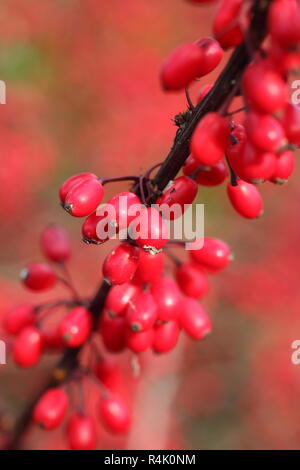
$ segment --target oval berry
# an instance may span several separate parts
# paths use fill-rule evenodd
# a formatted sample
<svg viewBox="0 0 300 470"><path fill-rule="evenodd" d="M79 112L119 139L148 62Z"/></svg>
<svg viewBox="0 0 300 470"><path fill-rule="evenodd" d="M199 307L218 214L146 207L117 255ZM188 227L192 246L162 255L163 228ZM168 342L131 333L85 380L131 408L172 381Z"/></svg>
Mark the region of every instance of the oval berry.
<svg viewBox="0 0 300 470"><path fill-rule="evenodd" d="M105 347L109 352L116 353L123 351L126 345L125 340L125 333L127 325L123 316L118 316L114 318L110 317L106 311L101 315L99 323L99 331L102 337L102 340Z"/></svg>
<svg viewBox="0 0 300 470"><path fill-rule="evenodd" d="M131 328L134 332L147 330L153 327L157 319L157 306L153 297L150 293L146 292L142 292L133 299L130 302L126 311L126 322Z"/></svg>
<svg viewBox="0 0 300 470"><path fill-rule="evenodd" d="M47 258L52 261L60 263L66 261L70 258L71 254L71 250L70 241L67 231L61 227L55 225L51 225L45 229L42 233L41 238L41 246L42 250Z"/></svg>
<svg viewBox="0 0 300 470"><path fill-rule="evenodd" d="M134 332L130 327L126 331L125 338L127 347L133 352L137 354L144 352L150 349L151 346L153 341L154 333L153 328L143 331L138 332Z"/></svg>
<svg viewBox="0 0 300 470"><path fill-rule="evenodd" d="M191 151L194 157L203 165L213 165L223 158L225 150L229 143L229 126L228 119L214 112L212 112L205 115L196 128L191 139Z"/></svg>
<svg viewBox="0 0 300 470"><path fill-rule="evenodd" d="M193 261L200 264L202 268L208 271L213 273L218 272L227 267L230 262L231 255L229 246L221 240L214 238L205 237L203 247L198 250L194 250L190 251L190 255Z"/></svg>
<svg viewBox="0 0 300 470"><path fill-rule="evenodd" d="M155 253L144 251L146 250L140 250L139 263L135 275L135 279L142 283L152 283L156 281L161 277L164 267L164 253L162 252Z"/></svg>
<svg viewBox="0 0 300 470"><path fill-rule="evenodd" d="M240 22L240 16L243 0L222 0L219 6L215 15L213 26L213 31L215 36L223 48L227 49L235 46L239 44L243 39L243 34Z"/></svg>
<svg viewBox="0 0 300 470"><path fill-rule="evenodd" d="M112 285L121 284L130 281L133 277L136 271L138 265L139 257L139 249L133 246L128 243L122 243L107 256L103 264L103 275L106 280Z"/></svg>
<svg viewBox="0 0 300 470"><path fill-rule="evenodd" d="M180 329L176 320L172 320L165 323L155 326L154 331L154 337L152 346L154 351L157 353L166 353L174 349L177 344L179 337Z"/></svg>
<svg viewBox="0 0 300 470"><path fill-rule="evenodd" d="M95 425L91 417L81 414L77 412L73 412L69 419L67 431L67 436L70 448L73 450L94 450L96 447L96 434Z"/></svg>
<svg viewBox="0 0 300 470"><path fill-rule="evenodd" d="M219 64L223 57L224 52L218 41L213 38L209 37L205 37L195 42L201 49L203 53L203 57L201 63L199 71L199 77L205 76L214 70Z"/></svg>
<svg viewBox="0 0 300 470"><path fill-rule="evenodd" d="M268 30L272 38L281 45L287 48L291 48L296 45L299 45L300 39L300 32L299 28L300 20L300 8L298 0L275 0L270 6L268 14Z"/></svg>
<svg viewBox="0 0 300 470"><path fill-rule="evenodd" d="M300 146L300 107L291 103L287 103L287 104L284 110L284 114L281 122L285 130L286 136L289 142L296 145Z"/></svg>
<svg viewBox="0 0 300 470"><path fill-rule="evenodd" d="M154 283L151 290L152 294L157 306L157 319L161 321L167 321L171 320L176 319L179 314L180 310L181 300L181 293L176 282L172 278L164 277L158 281Z"/></svg>
<svg viewBox="0 0 300 470"><path fill-rule="evenodd" d="M122 284L113 286L110 290L106 298L105 307L109 315L113 317L115 316L124 315L127 307L130 301L134 299L140 292L140 288L136 284L129 282Z"/></svg>
<svg viewBox="0 0 300 470"><path fill-rule="evenodd" d="M110 239L110 231L108 227L105 215L97 215L97 211L89 215L84 222L82 227L82 231L83 241L89 244L89 243L102 244ZM102 236L102 228L103 228L105 232ZM112 235L116 232L112 230Z"/></svg>
<svg viewBox="0 0 300 470"><path fill-rule="evenodd" d="M69 214L75 217L83 217L88 215L97 209L98 206L101 202L104 194L104 190L101 182L93 178L76 183L70 190L67 194L63 207Z"/></svg>
<svg viewBox="0 0 300 470"><path fill-rule="evenodd" d="M62 422L65 416L68 406L68 396L64 390L60 388L56 387L48 390L44 393L38 401L33 410L33 421L41 426L45 429L50 430L57 428Z"/></svg>
<svg viewBox="0 0 300 470"><path fill-rule="evenodd" d="M86 341L90 334L92 325L92 320L90 312L84 307L79 306L74 308L64 317L60 323L59 328L59 334L63 342L69 347L77 347L81 345Z"/></svg>
<svg viewBox="0 0 300 470"><path fill-rule="evenodd" d="M40 331L36 328L32 326L28 326L22 330L16 338L14 343L13 350L13 356L15 363L21 367L30 367L36 365L39 361L41 357L43 350L43 344L42 335Z"/></svg>
<svg viewBox="0 0 300 470"><path fill-rule="evenodd" d="M191 338L199 340L203 339L206 335L210 333L212 329L212 325L211 321L206 313L198 302L194 299L187 297L182 301L182 309L180 319L180 324L183 329Z"/></svg>
<svg viewBox="0 0 300 470"><path fill-rule="evenodd" d="M236 185L228 184L227 189L228 196L233 207L240 215L246 218L255 218L259 217L262 213L263 209L263 202L260 194L256 187L252 184L246 182L242 180L238 180Z"/></svg>
<svg viewBox="0 0 300 470"><path fill-rule="evenodd" d="M253 111L247 114L245 121L245 128L247 136L252 145L256 148L261 151L268 152L277 152L282 146L286 144L286 139L283 127L282 126L279 121L272 116L268 114L260 114Z"/></svg>
<svg viewBox="0 0 300 470"><path fill-rule="evenodd" d="M16 335L20 333L22 329L26 327L34 324L36 319L35 310L34 306L30 304L23 304L13 308L6 313L4 317L3 325L5 329L9 334Z"/></svg>
<svg viewBox="0 0 300 470"><path fill-rule="evenodd" d="M112 396L102 400L100 404L100 417L103 423L108 430L114 433L119 434L123 434L128 432L131 425L131 417L129 409L125 403L119 398L114 396Z"/></svg>
<svg viewBox="0 0 300 470"><path fill-rule="evenodd" d="M130 224L129 229L129 235L137 244L139 246L147 251L153 252L155 253L163 247L167 243L168 239L168 228L164 220L159 213L154 207L149 207L143 210L139 216Z"/></svg>
<svg viewBox="0 0 300 470"><path fill-rule="evenodd" d="M277 184L282 184L286 182L294 171L295 161L294 157L293 152L289 151L285 151L278 155L276 159L276 163L274 173L270 179L270 181L271 181Z"/></svg>
<svg viewBox="0 0 300 470"><path fill-rule="evenodd" d="M196 176L196 182L200 185L206 186L210 187L222 184L227 178L229 173L224 161L220 161L215 164L211 166L203 166Z"/></svg>
<svg viewBox="0 0 300 470"><path fill-rule="evenodd" d="M52 268L46 263L38 262L40 263L31 263L21 270L20 274L20 278L25 286L30 289L36 291L40 291L44 290L49 289L54 285L57 279L56 275Z"/></svg>
<svg viewBox="0 0 300 470"><path fill-rule="evenodd" d="M185 295L196 298L201 299L207 294L208 290L208 282L204 273L202 269L194 263L186 262L177 268L176 273L176 279L180 288Z"/></svg>
<svg viewBox="0 0 300 470"><path fill-rule="evenodd" d="M114 225L118 231L128 227L131 222L135 219L141 208L141 201L139 197L135 194L131 192L121 192L112 197L106 204L106 206L110 206L111 215L109 217L109 223Z"/></svg>
<svg viewBox="0 0 300 470"><path fill-rule="evenodd" d="M93 179L97 179L97 175L90 173L80 173L72 176L67 179L61 186L59 192L59 197L62 203L64 203L67 195L68 193L77 183Z"/></svg>
<svg viewBox="0 0 300 470"><path fill-rule="evenodd" d="M198 191L198 186L196 182L192 179L186 176L182 176L177 178L176 178L171 186L166 189L160 197L156 200L157 207L160 212L164 218L172 220L182 216L185 211L193 202L197 195Z"/></svg>

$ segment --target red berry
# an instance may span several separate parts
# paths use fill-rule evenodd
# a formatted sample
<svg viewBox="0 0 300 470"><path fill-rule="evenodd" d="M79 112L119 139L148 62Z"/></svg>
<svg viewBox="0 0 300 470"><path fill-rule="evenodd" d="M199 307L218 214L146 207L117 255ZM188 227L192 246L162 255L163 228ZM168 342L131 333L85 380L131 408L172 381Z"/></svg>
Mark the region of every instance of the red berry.
<svg viewBox="0 0 300 470"><path fill-rule="evenodd" d="M156 202L159 211L160 211L164 218L168 219L173 220L182 216L184 212L190 204L192 204L197 195L198 191L198 186L196 182L192 179L186 176L182 176L175 179L172 185L165 190L162 195L158 198Z"/></svg>
<svg viewBox="0 0 300 470"><path fill-rule="evenodd" d="M33 325L36 319L35 310L33 305L27 304L22 304L8 311L5 315L3 324L6 331L10 334L14 335L19 334L21 330L28 326Z"/></svg>
<svg viewBox="0 0 300 470"><path fill-rule="evenodd" d="M143 210L139 216L130 224L129 230L129 234L132 239L136 241L137 245L143 248L147 251L151 251L155 252L163 247L167 243L168 239L168 228L165 222L157 210L153 207L149 207Z"/></svg>
<svg viewBox="0 0 300 470"><path fill-rule="evenodd" d="M67 179L61 186L59 192L59 196L62 203L64 203L67 195L71 188L73 188L77 183L93 179L97 179L97 175L90 173L81 173L72 176Z"/></svg>
<svg viewBox="0 0 300 470"><path fill-rule="evenodd" d="M270 180L275 183L280 184L282 184L286 182L289 178L293 172L295 164L294 157L293 153L290 151L284 151L277 156L276 161L275 170Z"/></svg>
<svg viewBox="0 0 300 470"><path fill-rule="evenodd" d="M76 183L68 192L63 206L66 211L75 217L83 217L88 215L97 209L98 206L101 202L104 194L104 190L102 185L100 181L93 178Z"/></svg>
<svg viewBox="0 0 300 470"><path fill-rule="evenodd" d="M215 164L211 166L205 166L197 173L196 178L196 182L201 185L210 187L218 185L223 183L228 176L228 169L223 161L220 161Z"/></svg>
<svg viewBox="0 0 300 470"><path fill-rule="evenodd" d="M202 268L208 271L213 273L218 272L225 268L229 264L230 260L230 248L226 243L219 239L206 237L204 240L204 244L202 248L198 250L193 250L189 252L193 261L200 264Z"/></svg>
<svg viewBox="0 0 300 470"><path fill-rule="evenodd" d="M300 20L300 8L298 0L275 0L270 6L268 17L268 30L272 38L284 47L289 48L299 44L300 40L300 32L299 28Z"/></svg>
<svg viewBox="0 0 300 470"><path fill-rule="evenodd" d="M109 315L114 316L124 315L127 307L130 301L136 297L139 293L140 289L137 285L131 282L128 282L123 284L113 286L110 290L106 298L105 305L106 310L108 311Z"/></svg>
<svg viewBox="0 0 300 470"><path fill-rule="evenodd" d="M13 349L13 356L15 363L21 367L30 367L36 365L39 361L42 354L43 348L43 344L42 335L40 331L36 328L32 326L28 326L22 330L16 338Z"/></svg>
<svg viewBox="0 0 300 470"><path fill-rule="evenodd" d="M197 340L203 339L206 335L210 333L212 329L211 321L199 303L194 299L187 297L182 301L182 309L180 319L180 323L185 332L192 338Z"/></svg>
<svg viewBox="0 0 300 470"><path fill-rule="evenodd" d="M98 379L102 382L107 389L111 391L115 391L119 390L122 382L122 379L119 366L117 364L112 358L106 357L101 357L98 361L95 366L95 374Z"/></svg>
<svg viewBox="0 0 300 470"><path fill-rule="evenodd" d="M112 224L116 227L118 231L128 227L130 223L134 220L141 207L141 201L138 196L131 192L121 192L110 199L106 204L106 206L110 206L109 219L111 224Z"/></svg>
<svg viewBox="0 0 300 470"><path fill-rule="evenodd" d="M287 104L284 110L284 114L281 122L285 130L286 136L289 142L296 145L300 146L300 107L291 103L287 103Z"/></svg>
<svg viewBox="0 0 300 470"><path fill-rule="evenodd" d="M210 37L206 37L195 42L201 48L203 53L203 57L201 63L199 77L206 75L215 69L223 58L224 52L218 41Z"/></svg>
<svg viewBox="0 0 300 470"><path fill-rule="evenodd" d="M151 283L157 281L161 277L164 267L164 256L163 252L154 253L148 252L144 250L140 250L140 254L138 266L135 275L135 279L142 283Z"/></svg>
<svg viewBox="0 0 300 470"><path fill-rule="evenodd" d="M262 61L255 62L249 65L246 69L243 76L243 90L246 98L254 109L261 113L272 114L284 108L288 98L288 93L287 86L280 74L273 69L267 61L260 60Z"/></svg>
<svg viewBox="0 0 300 470"><path fill-rule="evenodd" d="M153 350L158 353L166 353L174 349L177 344L179 337L180 329L176 320L172 320L165 323L155 326L154 331Z"/></svg>
<svg viewBox="0 0 300 470"><path fill-rule="evenodd" d="M226 148L229 143L229 126L228 119L214 112L212 112L205 115L196 128L191 139L191 151L194 157L203 165L213 165L223 158Z"/></svg>
<svg viewBox="0 0 300 470"><path fill-rule="evenodd" d="M52 324L45 326L43 324L43 329L42 331L44 347L49 351L57 352L64 348L65 344L61 338L58 325L53 326Z"/></svg>
<svg viewBox="0 0 300 470"><path fill-rule="evenodd" d="M126 326L125 318L121 316L118 316L114 318L110 317L108 313L104 312L100 317L99 326L99 331L101 334L103 342L106 348L109 352L116 353L123 351L126 345L125 342L125 336Z"/></svg>
<svg viewBox="0 0 300 470"><path fill-rule="evenodd" d="M222 0L219 6L214 19L213 27L213 31L215 36L223 48L227 49L235 46L239 44L243 39L243 34L240 22L240 17L243 0Z"/></svg>
<svg viewBox="0 0 300 470"><path fill-rule="evenodd" d="M41 238L41 246L42 250L47 258L52 261L58 263L67 261L70 257L71 253L71 249L69 237L67 231L61 227L52 225L45 229L42 233Z"/></svg>
<svg viewBox="0 0 300 470"><path fill-rule="evenodd" d="M21 270L20 274L20 278L23 282L26 287L32 290L36 291L40 291L44 290L49 289L55 284L57 278L55 273L51 267L46 263L38 262L40 263L31 263Z"/></svg>
<svg viewBox="0 0 300 470"><path fill-rule="evenodd" d="M103 423L109 431L119 434L123 434L128 432L131 425L131 417L130 412L127 406L120 398L113 396L107 398L102 400L100 404L100 416Z"/></svg>
<svg viewBox="0 0 300 470"><path fill-rule="evenodd" d="M171 320L176 319L179 314L181 306L181 293L176 282L172 278L164 277L158 281L153 284L151 291L154 299L157 305L157 319L161 321L167 321Z"/></svg>
<svg viewBox="0 0 300 470"><path fill-rule="evenodd" d="M286 139L284 131L282 126L279 121L272 116L267 114L260 114L253 111L247 114L245 122L245 129L249 140L252 145L257 149L261 151L268 152L277 152L282 146L286 144Z"/></svg>
<svg viewBox="0 0 300 470"><path fill-rule="evenodd" d="M92 320L90 312L84 307L79 306L70 310L70 311L62 320L59 326L59 334L65 344L69 347L77 347L81 345L86 341L90 334L92 325Z"/></svg>
<svg viewBox="0 0 300 470"><path fill-rule="evenodd" d="M33 421L41 426L45 429L50 430L57 428L62 422L66 413L68 406L68 396L64 390L60 388L56 387L50 389L46 391L38 401L34 408L33 413Z"/></svg>
<svg viewBox="0 0 300 470"><path fill-rule="evenodd" d="M193 297L200 299L206 295L208 291L208 283L205 275L201 269L197 264L193 263L186 262L177 268L176 273L176 279L180 288L184 294Z"/></svg>
<svg viewBox="0 0 300 470"><path fill-rule="evenodd" d="M162 88L167 91L173 91L180 90L189 86L191 82L199 76L199 71L201 70L203 58L203 53L201 48L195 43L187 43L176 48L164 61L161 68L160 79Z"/></svg>
<svg viewBox="0 0 300 470"><path fill-rule="evenodd" d="M153 328L143 331L138 332L134 332L131 328L127 328L125 336L126 342L127 347L133 352L137 354L140 353L145 352L145 351L150 349L151 346L153 341L154 333Z"/></svg>
<svg viewBox="0 0 300 470"><path fill-rule="evenodd" d="M152 295L147 292L142 292L133 299L130 302L126 311L126 322L131 328L134 332L147 330L153 327L157 319L157 306Z"/></svg>
<svg viewBox="0 0 300 470"><path fill-rule="evenodd" d="M195 159L193 155L190 155L186 161L185 164L182 169L184 175L189 176L197 170L200 166L200 165L197 159Z"/></svg>
<svg viewBox="0 0 300 470"><path fill-rule="evenodd" d="M131 280L135 273L138 265L139 257L139 249L133 246L128 243L122 243L109 254L106 258L103 264L103 272L104 278L108 280L112 285L118 284L122 284Z"/></svg>
<svg viewBox="0 0 300 470"><path fill-rule="evenodd" d="M95 425L91 417L82 415L77 412L73 412L69 419L67 431L67 435L70 448L73 450L94 450L96 447L96 434Z"/></svg>
<svg viewBox="0 0 300 470"><path fill-rule="evenodd" d="M240 215L246 218L255 218L259 217L262 213L263 209L263 202L260 194L255 186L242 180L238 180L237 185L228 184L227 188L228 196L233 207Z"/></svg>
<svg viewBox="0 0 300 470"><path fill-rule="evenodd" d="M97 243L102 244L110 239L110 229L109 231L107 220L105 215L97 215L97 211L88 216L83 224L82 228L82 232L83 240L87 243ZM113 227L111 230L111 235L117 233ZM103 235L102 230L104 230Z"/></svg>
<svg viewBox="0 0 300 470"><path fill-rule="evenodd" d="M276 161L276 156L274 153L268 152L263 153L255 148L247 141L240 145L236 144L236 152L228 152L228 157L232 167L239 177L248 182L253 183L259 183L269 179L274 172Z"/></svg>

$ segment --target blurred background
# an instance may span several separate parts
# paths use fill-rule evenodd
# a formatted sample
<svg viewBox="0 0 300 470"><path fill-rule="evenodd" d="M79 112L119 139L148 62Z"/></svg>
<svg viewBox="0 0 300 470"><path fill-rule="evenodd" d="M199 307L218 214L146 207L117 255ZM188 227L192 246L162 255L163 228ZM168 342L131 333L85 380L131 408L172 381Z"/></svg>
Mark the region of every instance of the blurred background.
<svg viewBox="0 0 300 470"><path fill-rule="evenodd" d="M6 105L0 105L0 258L0 314L20 300L35 300L17 282L19 271L26 262L40 259L39 234L45 225L54 222L67 226L72 238L74 254L71 265L76 284L85 297L92 294L101 278L101 261L111 247L109 243L102 247L88 246L81 242L81 222L68 216L59 207L57 193L59 185L68 176L80 171L90 171L106 177L138 173L166 157L175 133L172 117L187 107L183 94L164 94L159 87L158 73L162 59L175 45L209 34L214 7L196 7L183 0L41 0L2 0L0 6L0 79L7 83ZM265 214L260 220L247 221L233 212L226 197L226 187L200 188L198 201L205 204L205 233L228 241L236 258L225 272L211 280L211 290L205 304L215 324L213 334L203 343L182 340L176 351L163 357L145 357L142 376L138 380L132 376L127 358L122 358L127 391L134 399L135 424L131 435L125 439L113 439L100 430L99 448L166 449L300 449L300 367L291 363L291 342L300 338L300 291L299 287L300 257L300 209L299 164L288 184L281 187L269 184L261 188L265 201ZM24 372L17 369L10 363L0 367L0 417L11 425L43 380L55 358L50 358L36 369ZM52 433L32 429L22 445L26 448L64 448L63 431ZM191 88L192 97L205 83L212 83L226 61L225 57L218 70ZM107 197L127 186L117 185L107 190ZM94 406L92 391L88 406ZM0 338L5 340L5 335L0 326Z"/></svg>

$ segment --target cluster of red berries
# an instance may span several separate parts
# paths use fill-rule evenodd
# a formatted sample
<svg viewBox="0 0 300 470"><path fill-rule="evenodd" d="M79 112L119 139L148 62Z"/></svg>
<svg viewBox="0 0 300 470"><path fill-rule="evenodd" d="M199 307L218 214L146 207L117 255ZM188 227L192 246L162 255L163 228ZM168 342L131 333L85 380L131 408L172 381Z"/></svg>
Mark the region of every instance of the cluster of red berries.
<svg viewBox="0 0 300 470"><path fill-rule="evenodd" d="M216 112L207 113L199 123L192 136L190 148L191 154L183 170L186 176L198 170L197 180L201 184L211 186L219 184L226 180L229 174L224 160L226 156L231 178L227 186L228 197L234 209L242 216L248 218L257 218L263 212L263 200L255 185L266 181L281 184L287 181L294 169L294 156L292 151L300 145L300 108L288 101L288 80L291 74L300 69L300 6L298 0L274 0L270 6L267 21L267 36L260 50L256 52L251 63L246 68L243 74L241 86L236 89L231 101L237 96L242 98L244 105L237 111L245 113L240 124L232 120L233 112L228 112L229 102L226 107ZM251 17L250 3L239 0L223 0L217 10L213 27L214 38L206 38L181 46L173 51L162 65L161 80L163 89L173 91L187 88L192 82L213 70L221 60L224 49L232 48L245 39L251 49L250 39L247 35ZM199 103L210 92L211 87L207 86L200 90ZM209 3L209 2L192 0L196 3Z"/></svg>

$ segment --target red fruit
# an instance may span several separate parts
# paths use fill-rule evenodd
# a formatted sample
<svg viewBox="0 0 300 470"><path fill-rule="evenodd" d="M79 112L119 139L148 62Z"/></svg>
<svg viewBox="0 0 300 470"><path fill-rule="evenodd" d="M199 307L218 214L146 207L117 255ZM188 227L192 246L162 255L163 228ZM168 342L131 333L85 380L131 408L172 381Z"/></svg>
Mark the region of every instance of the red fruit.
<svg viewBox="0 0 300 470"><path fill-rule="evenodd" d="M180 288L185 295L199 299L203 297L207 294L208 290L208 283L204 273L195 263L186 262L177 268L176 273L176 279Z"/></svg>
<svg viewBox="0 0 300 470"><path fill-rule="evenodd" d="M41 238L41 246L42 250L47 258L52 261L60 263L66 261L70 258L71 254L71 249L69 237L67 231L61 227L52 225L45 229L42 233Z"/></svg>
<svg viewBox="0 0 300 470"><path fill-rule="evenodd" d="M168 219L173 220L182 216L184 212L187 208L186 206L190 206L193 202L197 195L198 191L198 186L196 182L192 179L186 176L182 176L175 179L172 185L165 190L162 195L158 198L156 202L159 211L160 211L164 218Z"/></svg>
<svg viewBox="0 0 300 470"><path fill-rule="evenodd" d="M124 315L127 307L130 301L136 297L140 292L140 288L136 284L129 282L122 284L113 286L110 290L106 298L105 307L109 315L113 317L116 316L120 316Z"/></svg>
<svg viewBox="0 0 300 470"><path fill-rule="evenodd" d="M276 161L276 154L269 152L262 152L257 150L247 141L240 146L236 145L236 152L228 152L228 157L232 167L239 177L248 182L253 183L259 183L269 179L274 172Z"/></svg>
<svg viewBox="0 0 300 470"><path fill-rule="evenodd" d="M196 182L201 185L210 187L218 185L223 183L228 176L228 169L223 161L220 161L212 166L204 166L197 174L196 178Z"/></svg>
<svg viewBox="0 0 300 470"><path fill-rule="evenodd" d="M258 150L266 152L277 152L282 146L286 144L286 139L283 127L282 126L279 121L272 116L267 114L260 114L253 111L247 114L245 122L245 128L247 136L251 144Z"/></svg>
<svg viewBox="0 0 300 470"><path fill-rule="evenodd" d="M263 202L260 194L255 186L242 180L238 180L236 185L228 184L227 189L228 196L233 207L240 215L246 218L255 218L259 217L262 213L263 209Z"/></svg>
<svg viewBox="0 0 300 470"><path fill-rule="evenodd" d="M151 251L156 253L156 251L161 249L167 243L168 239L168 228L165 222L157 210L153 207L149 207L143 210L139 216L130 224L129 229L129 236L141 247L147 251Z"/></svg>
<svg viewBox="0 0 300 470"><path fill-rule="evenodd" d="M33 421L41 426L45 429L50 430L57 428L62 422L66 413L68 406L68 396L64 390L60 388L56 387L50 389L46 391L38 401L33 410Z"/></svg>
<svg viewBox="0 0 300 470"><path fill-rule="evenodd" d="M278 184L282 184L286 182L289 178L293 172L295 164L293 152L289 151L285 151L280 154L277 157L276 161L274 174L272 176L270 180L271 181Z"/></svg>
<svg viewBox="0 0 300 470"><path fill-rule="evenodd" d="M107 220L105 215L97 215L97 211L89 215L86 219L82 227L82 232L83 240L87 243L97 243L101 244L110 239L117 231L112 227L110 232L108 225ZM102 230L104 230L103 236L101 236ZM101 237L97 236L100 235Z"/></svg>
<svg viewBox="0 0 300 470"><path fill-rule="evenodd" d="M134 332L147 330L153 327L157 319L157 306L152 295L147 292L143 292L131 300L126 311L126 322L131 328Z"/></svg>
<svg viewBox="0 0 300 470"><path fill-rule="evenodd" d="M172 320L162 324L156 326L154 329L153 350L158 353L166 353L174 349L177 344L179 338L180 330L177 321Z"/></svg>
<svg viewBox="0 0 300 470"><path fill-rule="evenodd" d="M67 194L63 207L71 215L75 217L83 217L88 215L97 209L103 198L104 192L103 186L99 180L93 178L76 183L70 190Z"/></svg>
<svg viewBox="0 0 300 470"><path fill-rule="evenodd" d="M300 40L300 32L299 28L300 20L300 8L298 0L275 0L270 6L268 17L268 30L272 38L282 46L289 48L299 44Z"/></svg>
<svg viewBox="0 0 300 470"><path fill-rule="evenodd" d="M77 347L81 345L86 341L90 334L92 325L92 320L90 312L85 308L80 306L72 309L70 311L62 320L59 326L59 335L64 343L69 347Z"/></svg>
<svg viewBox="0 0 300 470"><path fill-rule="evenodd" d="M171 52L171 53L164 61L161 68L160 79L162 88L167 91L173 91L180 90L189 86L190 83L199 76L199 70L201 70L203 58L203 53L201 48L195 43L188 43L181 45Z"/></svg>
<svg viewBox="0 0 300 470"><path fill-rule="evenodd" d="M48 264L40 262L41 263L31 263L21 270L20 274L20 278L23 282L26 287L32 290L36 291L40 291L44 290L49 289L55 284L57 278L55 273L51 267Z"/></svg>
<svg viewBox="0 0 300 470"><path fill-rule="evenodd" d="M290 73L290 72L294 73L299 71L300 67L300 54L298 48L294 50L286 49L280 46L280 45L273 41L267 50L267 56L271 63L273 68L281 74L286 75Z"/></svg>
<svg viewBox="0 0 300 470"><path fill-rule="evenodd" d="M128 432L131 425L131 417L130 412L126 404L119 398L112 396L102 400L100 404L100 417L103 423L109 431L119 434L123 434Z"/></svg>
<svg viewBox="0 0 300 470"><path fill-rule="evenodd" d="M283 117L281 121L285 131L288 141L293 144L300 146L300 110L299 106L294 105L291 103L287 103L285 108Z"/></svg>
<svg viewBox="0 0 300 470"><path fill-rule="evenodd" d="M97 175L90 173L81 173L72 176L67 179L61 186L59 192L59 196L62 203L64 203L67 195L71 188L73 188L77 183L93 179L97 179Z"/></svg>
<svg viewBox="0 0 300 470"><path fill-rule="evenodd" d="M194 157L203 165L213 165L223 158L225 150L229 142L229 123L227 118L221 116L214 112L212 112L205 115L196 128L191 139L191 151Z"/></svg>
<svg viewBox="0 0 300 470"><path fill-rule="evenodd" d="M206 96L209 93L213 87L213 85L204 85L199 91L197 98L197 104L199 104Z"/></svg>
<svg viewBox="0 0 300 470"><path fill-rule="evenodd" d="M122 284L131 280L135 273L138 265L139 257L139 249L133 246L128 243L122 243L109 254L106 258L103 264L103 273L104 277L109 283L113 285L118 284Z"/></svg>
<svg viewBox="0 0 300 470"><path fill-rule="evenodd" d="M94 450L96 447L96 432L94 423L91 417L83 415L77 412L73 412L69 419L67 431L67 436L70 448L73 450Z"/></svg>
<svg viewBox="0 0 300 470"><path fill-rule="evenodd" d="M140 353L144 352L150 348L152 344L154 335L153 328L143 331L138 332L134 332L131 328L127 328L125 336L126 342L127 347L133 352L137 354Z"/></svg>
<svg viewBox="0 0 300 470"><path fill-rule="evenodd" d="M42 331L44 347L50 352L50 351L57 352L64 348L65 344L62 339L60 335L59 328L56 324L55 326L51 325L44 326L43 324L43 329Z"/></svg>
<svg viewBox="0 0 300 470"><path fill-rule="evenodd" d="M99 380L103 383L106 388L111 391L116 391L120 390L121 382L122 384L122 379L120 369L115 361L108 357L101 357L96 364L95 369L95 374Z"/></svg>
<svg viewBox="0 0 300 470"><path fill-rule="evenodd" d="M126 326L125 318L121 316L118 316L114 318L110 317L107 312L103 312L105 313L101 315L99 323L99 332L101 333L103 342L106 348L109 352L116 353L123 351L126 345L125 342L125 334Z"/></svg>
<svg viewBox="0 0 300 470"><path fill-rule="evenodd" d="M243 39L243 34L241 26L240 17L243 0L222 0L219 6L214 19L213 28L214 35L221 45L225 49L233 47L239 44Z"/></svg>
<svg viewBox="0 0 300 470"><path fill-rule="evenodd" d="M141 205L141 201L138 196L131 192L121 192L110 199L106 204L106 206L110 206L109 219L111 224L112 224L116 227L118 231L122 229L127 228L131 222L135 219L137 215L140 211Z"/></svg>
<svg viewBox="0 0 300 470"><path fill-rule="evenodd" d="M160 280L153 284L151 291L157 306L157 319L161 321L167 321L176 319L179 314L180 310L181 300L181 293L178 287L176 282L171 278L164 277L160 279Z"/></svg>
<svg viewBox="0 0 300 470"><path fill-rule="evenodd" d="M212 329L212 325L211 321L199 303L194 299L187 297L182 301L182 309L180 318L180 322L181 326L184 330L191 338L200 340L210 333Z"/></svg>
<svg viewBox="0 0 300 470"><path fill-rule="evenodd" d="M250 105L259 112L268 114L272 114L284 108L288 98L288 92L287 85L279 73L278 73L272 68L268 62L261 60L262 61L255 62L249 65L246 69L243 76L243 88L244 94Z"/></svg>
<svg viewBox="0 0 300 470"><path fill-rule="evenodd" d="M220 271L225 268L229 264L230 260L230 248L226 243L221 240L214 238L205 237L204 244L202 248L198 250L194 250L190 251L190 255L193 261L200 264L202 268L210 272L215 273Z"/></svg>
<svg viewBox="0 0 300 470"><path fill-rule="evenodd" d="M43 348L42 334L38 329L32 326L28 326L22 330L16 338L13 349L13 356L15 363L21 367L30 367L36 365L39 361L42 354Z"/></svg>
<svg viewBox="0 0 300 470"><path fill-rule="evenodd" d="M195 159L193 155L190 155L186 161L185 164L182 169L184 175L189 176L197 170L200 166L200 165L197 159Z"/></svg>
<svg viewBox="0 0 300 470"><path fill-rule="evenodd" d="M6 313L4 317L3 325L6 331L10 334L14 335L19 334L21 330L28 326L33 325L36 319L35 311L34 306L28 304L24 304L13 308Z"/></svg>
<svg viewBox="0 0 300 470"><path fill-rule="evenodd" d="M199 77L206 75L215 69L223 58L224 52L218 41L210 37L206 37L195 42L201 48L203 53L203 57L201 63L200 72Z"/></svg>
<svg viewBox="0 0 300 470"><path fill-rule="evenodd" d="M138 266L135 275L135 279L142 283L152 283L158 280L161 276L163 271L164 265L164 256L163 252L159 252L155 254L144 250L140 250L140 254Z"/></svg>

